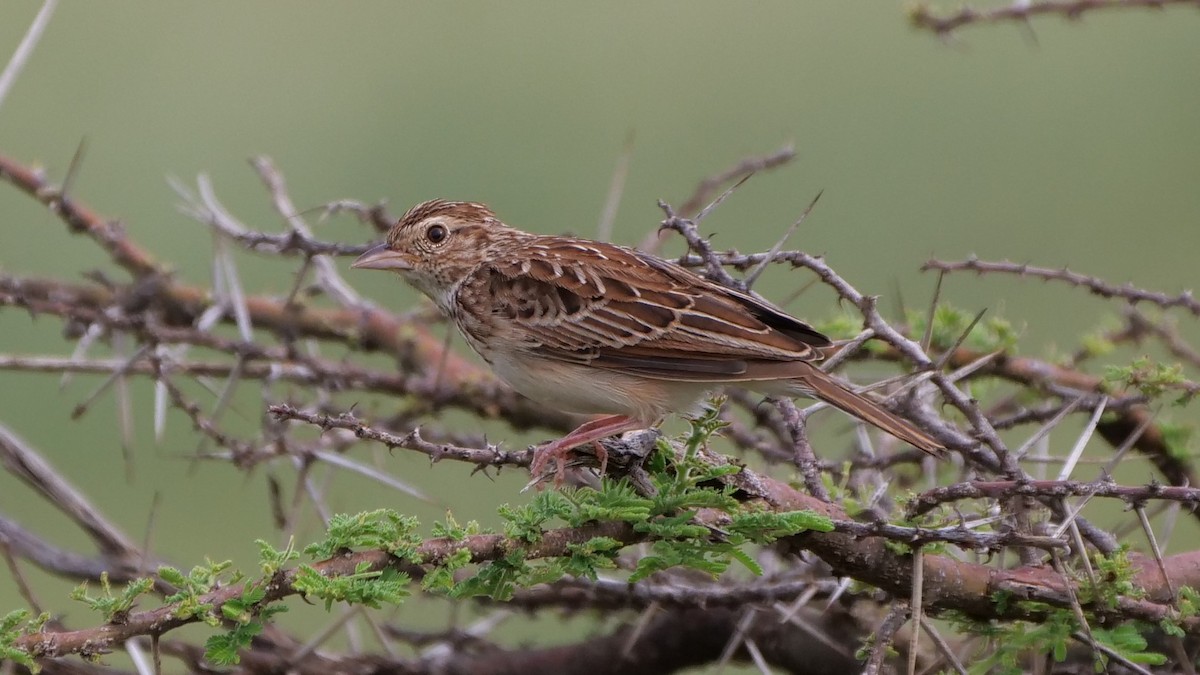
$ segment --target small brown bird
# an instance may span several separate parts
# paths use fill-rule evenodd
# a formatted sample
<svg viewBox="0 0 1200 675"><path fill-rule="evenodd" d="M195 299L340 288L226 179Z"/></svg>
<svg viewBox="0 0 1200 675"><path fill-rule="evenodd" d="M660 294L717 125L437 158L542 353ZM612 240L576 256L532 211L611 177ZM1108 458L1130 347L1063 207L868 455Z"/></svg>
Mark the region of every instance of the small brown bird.
<svg viewBox="0 0 1200 675"><path fill-rule="evenodd" d="M561 477L564 456L573 448L592 443L604 459L598 439L653 425L670 412L688 411L711 389L730 384L773 395L803 395L818 398L935 455L940 443L869 399L850 390L814 365L830 342L823 334L762 299L716 284L683 267L631 248L573 237L534 235L504 225L488 207L477 203L434 200L415 205L390 230L386 242L357 257L352 267L393 271L431 298L499 377L523 395L550 408L577 413L605 415L538 449L531 469L536 477L551 457L557 458Z"/></svg>

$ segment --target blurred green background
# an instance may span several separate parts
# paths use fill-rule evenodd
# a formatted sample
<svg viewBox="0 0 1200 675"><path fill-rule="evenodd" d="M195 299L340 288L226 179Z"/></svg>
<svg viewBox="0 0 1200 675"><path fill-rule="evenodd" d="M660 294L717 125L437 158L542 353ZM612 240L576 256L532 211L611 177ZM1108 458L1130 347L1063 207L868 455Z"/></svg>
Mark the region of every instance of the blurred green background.
<svg viewBox="0 0 1200 675"><path fill-rule="evenodd" d="M211 238L203 227L179 214L165 177L209 173L224 204L254 228L282 227L246 158L266 153L280 166L300 209L340 198L389 201L394 213L432 196L487 201L511 224L538 232L594 233L615 166L631 134L633 155L613 239L634 244L662 218L654 200L683 201L701 177L793 142L799 157L786 168L756 176L704 223L719 246L767 249L821 189L825 194L791 244L820 254L863 292L882 295L882 307L925 306L935 278L917 270L926 258L960 259L969 254L1072 269L1171 293L1195 286L1200 238L1200 16L1193 10L1093 12L1077 23L1046 17L1028 29L1010 24L967 28L951 44L909 26L900 3L680 2L645 3L145 2L63 3L0 114L0 151L61 179L82 138L88 147L72 193L108 217L120 218L132 236L195 283L207 283ZM154 552L183 566L210 556L253 566L253 538L272 538L261 471L247 478L220 464L193 466L177 458L196 449L186 420L175 414L162 447L150 442L150 388L136 387L135 477L125 479L111 395L75 423L68 414L100 381L80 376L60 392L56 376L0 373L0 420L28 439L135 538L146 536L151 503L161 495L150 538ZM971 312L986 307L1022 328L1026 352L1071 349L1075 335L1098 326L1111 308L1082 291L999 278L951 276L943 295ZM453 504L458 518L491 521L496 503L517 499L518 476L490 482L460 467L364 450L358 455L424 487L434 503L399 498L357 477L336 475L329 502L340 510L390 506L431 519ZM7 273L72 277L109 265L100 250L8 186L0 186L0 268ZM0 311L0 352L69 354L58 320ZM0 510L63 544L89 549L79 535L11 478L0 476ZM7 59L41 4L28 0L0 3L0 59ZM253 291L283 293L290 287L292 266L241 257L243 280ZM401 309L414 297L382 274L351 275L351 282L382 304ZM29 571L42 600L80 626L95 621L66 601L61 585ZM816 320L836 313L831 293L807 293L788 308ZM369 230L343 217L318 226L324 239L363 242ZM810 278L775 270L758 290L783 299ZM232 423L256 421L258 397L244 393ZM7 575L0 575L0 611L21 604ZM321 610L303 607L291 621L323 620Z"/></svg>

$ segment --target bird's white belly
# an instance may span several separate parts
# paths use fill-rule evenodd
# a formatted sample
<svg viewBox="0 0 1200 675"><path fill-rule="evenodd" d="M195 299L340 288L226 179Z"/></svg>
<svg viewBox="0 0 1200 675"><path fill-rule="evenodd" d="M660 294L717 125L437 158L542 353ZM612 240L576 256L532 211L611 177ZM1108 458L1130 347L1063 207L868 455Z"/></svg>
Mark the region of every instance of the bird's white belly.
<svg viewBox="0 0 1200 675"><path fill-rule="evenodd" d="M491 353L491 364L496 375L527 398L556 410L585 414L619 414L636 418L650 425L669 412L689 412L693 405L705 392L707 387L691 383L668 382L637 377L609 370L526 356L516 360L497 353Z"/></svg>

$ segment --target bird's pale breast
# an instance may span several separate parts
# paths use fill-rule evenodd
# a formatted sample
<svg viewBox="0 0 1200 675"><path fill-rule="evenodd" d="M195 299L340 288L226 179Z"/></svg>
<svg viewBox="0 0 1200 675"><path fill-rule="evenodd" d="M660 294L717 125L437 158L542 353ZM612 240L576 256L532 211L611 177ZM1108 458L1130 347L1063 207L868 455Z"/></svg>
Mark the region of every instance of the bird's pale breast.
<svg viewBox="0 0 1200 675"><path fill-rule="evenodd" d="M493 352L487 355L496 375L524 396L553 409L583 414L618 414L632 417L651 425L669 412L687 412L706 392L710 385L649 379L573 363L539 358L510 352Z"/></svg>

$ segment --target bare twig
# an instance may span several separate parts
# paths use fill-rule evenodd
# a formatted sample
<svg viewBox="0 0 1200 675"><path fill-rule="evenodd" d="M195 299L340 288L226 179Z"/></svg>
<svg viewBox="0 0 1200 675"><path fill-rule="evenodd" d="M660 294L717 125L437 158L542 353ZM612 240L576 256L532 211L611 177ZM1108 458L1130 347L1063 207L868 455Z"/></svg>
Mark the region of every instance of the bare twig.
<svg viewBox="0 0 1200 675"><path fill-rule="evenodd" d="M921 494L911 500L908 509L908 517L915 517L928 512L946 502L965 499L1007 499L1017 496L1035 496L1060 498L1070 496L1095 496L1119 499L1133 506L1154 500L1173 501L1194 507L1200 504L1200 488L1195 488L1152 484L1144 486L1124 486L1105 480L1093 482L1036 480L1020 481L975 481L940 487Z"/></svg>
<svg viewBox="0 0 1200 675"><path fill-rule="evenodd" d="M610 241L628 174L633 153L634 141L634 133L630 131L613 172L605 202L596 230L596 239L602 241Z"/></svg>
<svg viewBox="0 0 1200 675"><path fill-rule="evenodd" d="M44 0L42 7L31 23L24 36L0 75L0 107L2 107L7 96L41 38L57 6L57 0Z"/></svg>
<svg viewBox="0 0 1200 675"><path fill-rule="evenodd" d="M59 473L34 449L6 426L0 425L0 461L9 473L19 478L77 524L105 554L131 561L140 559L141 553L135 542L102 515L101 511Z"/></svg>
<svg viewBox="0 0 1200 675"><path fill-rule="evenodd" d="M751 174L779 167L791 161L797 154L790 143L776 151L759 157L750 157L742 160L726 170L703 179L696 187L691 196L684 200L678 211L680 217L686 218L697 214L703 205L711 199L713 194L724 185L742 179ZM661 228L647 235L638 248L653 253L657 252L662 244L664 233Z"/></svg>
<svg viewBox="0 0 1200 675"><path fill-rule="evenodd" d="M909 20L915 26L928 29L941 36L946 36L962 26L1010 21L1025 24L1035 17L1042 15L1056 15L1069 19L1077 19L1087 12L1105 9L1136 8L1157 10L1172 4L1194 4L1195 0L1039 0L1035 1L1018 1L1011 4L987 9L965 7L944 15L935 14L925 3L914 5L909 11Z"/></svg>
<svg viewBox="0 0 1200 675"><path fill-rule="evenodd" d="M863 675L877 675L884 672L886 657L897 632L909 618L909 611L907 605L901 602L894 602L890 611L871 637L872 643L867 661L862 671Z"/></svg>
<svg viewBox="0 0 1200 675"><path fill-rule="evenodd" d="M1122 286L1114 286L1098 278L1077 273L1066 268L1052 269L1004 261L1000 262L983 261L976 258L969 258L961 262L929 261L921 269L946 272L971 271L981 274L1007 274L1051 280L1086 288L1094 294L1107 298L1120 298L1132 303L1146 302L1166 308L1180 307L1200 317L1200 302L1195 299L1191 291L1185 291L1174 296L1137 288L1129 284Z"/></svg>

